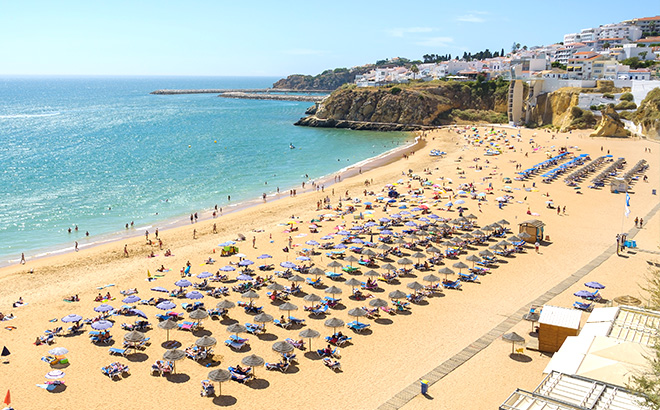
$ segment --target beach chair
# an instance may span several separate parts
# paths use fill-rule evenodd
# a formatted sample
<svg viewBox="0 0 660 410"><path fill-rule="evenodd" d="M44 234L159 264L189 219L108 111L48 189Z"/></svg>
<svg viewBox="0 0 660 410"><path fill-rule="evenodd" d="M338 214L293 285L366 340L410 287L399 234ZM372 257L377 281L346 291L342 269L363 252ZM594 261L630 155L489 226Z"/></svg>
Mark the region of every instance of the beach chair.
<svg viewBox="0 0 660 410"><path fill-rule="evenodd" d="M291 316L288 319L292 324L297 325L304 325L305 321L305 319L299 319L295 317Z"/></svg>
<svg viewBox="0 0 660 410"><path fill-rule="evenodd" d="M315 309L314 308L311 312L312 315L317 316L325 314L328 310L329 309L328 305L325 305L325 303L322 307Z"/></svg>
<svg viewBox="0 0 660 410"><path fill-rule="evenodd" d="M453 282L449 281L444 281L442 282L443 286L444 287L448 289L455 289L457 290L461 288L461 284L460 279L457 279L457 280Z"/></svg>
<svg viewBox="0 0 660 410"><path fill-rule="evenodd" d="M341 298L335 298L327 296L326 296L322 302L323 303L329 307L332 308L336 307L340 302L341 300Z"/></svg>
<svg viewBox="0 0 660 410"><path fill-rule="evenodd" d="M231 339L229 339L225 341L225 345L226 345L232 349L239 351L243 349L243 348L246 344L245 342L241 343Z"/></svg>
<svg viewBox="0 0 660 410"><path fill-rule="evenodd" d="M265 366L267 370L278 370L284 373L288 370L289 364L286 360L281 362L275 363L265 363Z"/></svg>
<svg viewBox="0 0 660 410"><path fill-rule="evenodd" d="M472 273L468 274L462 273L459 272L458 274L459 278L463 281L470 282L479 282L479 278L476 274Z"/></svg>
<svg viewBox="0 0 660 410"><path fill-rule="evenodd" d="M358 321L352 321L346 325L348 328L360 333L369 327L370 327L370 324L357 322Z"/></svg>
<svg viewBox="0 0 660 410"><path fill-rule="evenodd" d="M295 340L291 338L286 338L285 341L295 347L301 350L305 350L304 342L301 338L301 340Z"/></svg>
<svg viewBox="0 0 660 410"><path fill-rule="evenodd" d="M341 365L339 361L338 360L334 360L330 358L323 358L322 360L325 366L335 371L341 370Z"/></svg>
<svg viewBox="0 0 660 410"><path fill-rule="evenodd" d="M177 324L179 330L182 330L193 331L195 328L196 323L195 322L185 321L184 322Z"/></svg>
<svg viewBox="0 0 660 410"><path fill-rule="evenodd" d="M248 333L256 335L259 334L266 332L263 324L257 324L247 323L245 324Z"/></svg>
<svg viewBox="0 0 660 410"><path fill-rule="evenodd" d="M325 275L329 278L333 280L337 280L342 277L342 273L338 272L337 273L333 272L326 272Z"/></svg>
<svg viewBox="0 0 660 410"><path fill-rule="evenodd" d="M380 308L380 309L389 314L392 315L396 314L396 313L395 309L385 306L381 307Z"/></svg>
<svg viewBox="0 0 660 410"><path fill-rule="evenodd" d="M280 327L284 329L287 329L293 324L289 321L282 321L279 319L274 319L273 322L275 325Z"/></svg>
<svg viewBox="0 0 660 410"><path fill-rule="evenodd" d="M593 303L585 303L577 301L575 301L573 305L574 308L586 311L591 311L593 307Z"/></svg>
<svg viewBox="0 0 660 410"><path fill-rule="evenodd" d="M129 349L125 348L124 349L111 347L110 349L109 347L109 354L112 355L120 355L125 357L127 354Z"/></svg>
<svg viewBox="0 0 660 410"><path fill-rule="evenodd" d="M201 390L200 395L203 397L210 397L215 396L215 392L213 383L209 380L202 380L201 383Z"/></svg>
<svg viewBox="0 0 660 410"><path fill-rule="evenodd" d="M315 279L317 280L313 280L310 278L306 278L306 283L312 286L313 287L319 287L323 285L321 278Z"/></svg>
<svg viewBox="0 0 660 410"><path fill-rule="evenodd" d="M375 290L379 289L379 287L377 281L374 281L369 284L365 283L367 282L362 282L361 288L367 290Z"/></svg>
<svg viewBox="0 0 660 410"><path fill-rule="evenodd" d="M48 355L41 358L41 361L43 361L49 364L50 365L55 365L60 363L60 359L53 356Z"/></svg>
<svg viewBox="0 0 660 410"><path fill-rule="evenodd" d="M330 351L326 349L317 349L317 353L320 357L324 357L341 358L340 352L338 348L336 348Z"/></svg>
<svg viewBox="0 0 660 410"><path fill-rule="evenodd" d="M333 345L340 346L340 347L348 343L353 339L349 336L333 334L334 335L325 337L325 340L329 343Z"/></svg>

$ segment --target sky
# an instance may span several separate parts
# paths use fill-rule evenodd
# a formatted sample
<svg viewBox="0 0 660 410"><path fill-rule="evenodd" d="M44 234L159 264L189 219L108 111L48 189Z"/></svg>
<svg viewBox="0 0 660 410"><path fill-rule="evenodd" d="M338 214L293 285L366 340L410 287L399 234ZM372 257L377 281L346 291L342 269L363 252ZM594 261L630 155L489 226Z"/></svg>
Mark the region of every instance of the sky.
<svg viewBox="0 0 660 410"><path fill-rule="evenodd" d="M0 75L171 75L194 76L285 76L292 73L316 74L330 68L355 66L397 56L420 60L424 54L442 54L461 55L466 52L510 50L513 42L530 46L561 42L565 33L633 18L657 15L659 10L650 0L628 3L606 0L595 3L557 0L553 2L521 1L363 1L286 1L195 0L183 1L160 0L104 1L0 0Z"/></svg>

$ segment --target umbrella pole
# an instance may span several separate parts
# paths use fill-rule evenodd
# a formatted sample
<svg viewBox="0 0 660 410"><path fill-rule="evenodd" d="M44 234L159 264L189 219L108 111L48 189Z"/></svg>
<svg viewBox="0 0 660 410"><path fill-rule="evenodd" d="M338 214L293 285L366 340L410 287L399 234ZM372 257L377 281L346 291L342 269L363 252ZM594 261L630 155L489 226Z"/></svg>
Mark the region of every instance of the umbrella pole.
<svg viewBox="0 0 660 410"><path fill-rule="evenodd" d="M221 397L222 396L221 389L221 382L219 382L219 396L217 397Z"/></svg>

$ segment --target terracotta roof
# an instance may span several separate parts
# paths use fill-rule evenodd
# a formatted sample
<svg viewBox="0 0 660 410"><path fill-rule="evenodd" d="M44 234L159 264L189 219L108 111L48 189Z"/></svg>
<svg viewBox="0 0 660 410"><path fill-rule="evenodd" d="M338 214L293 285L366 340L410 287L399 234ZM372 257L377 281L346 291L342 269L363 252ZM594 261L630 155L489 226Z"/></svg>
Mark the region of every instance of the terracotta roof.
<svg viewBox="0 0 660 410"><path fill-rule="evenodd" d="M630 72L639 73L643 73L650 72L650 70L648 69L632 69L628 71Z"/></svg>
<svg viewBox="0 0 660 410"><path fill-rule="evenodd" d="M640 21L659 20L660 20L660 16L654 16L656 17L650 17L638 18L635 20Z"/></svg>
<svg viewBox="0 0 660 410"><path fill-rule="evenodd" d="M649 37L642 39L637 40L636 42L639 43L660 43L660 36L657 36L653 37Z"/></svg>
<svg viewBox="0 0 660 410"><path fill-rule="evenodd" d="M596 54L590 51L584 51L582 52L577 52L573 55L581 55Z"/></svg>
<svg viewBox="0 0 660 410"><path fill-rule="evenodd" d="M607 38L599 39L599 41L604 41L619 40L623 40L622 36L617 38Z"/></svg>

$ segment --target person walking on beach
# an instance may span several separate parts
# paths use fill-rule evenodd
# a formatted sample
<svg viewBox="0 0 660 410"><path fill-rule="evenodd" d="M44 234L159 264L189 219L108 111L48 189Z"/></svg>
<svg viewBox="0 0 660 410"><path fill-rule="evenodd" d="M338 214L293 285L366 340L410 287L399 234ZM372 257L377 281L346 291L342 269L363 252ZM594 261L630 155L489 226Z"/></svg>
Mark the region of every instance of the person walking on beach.
<svg viewBox="0 0 660 410"><path fill-rule="evenodd" d="M640 218L639 223L639 228L641 229L643 226L643 218Z"/></svg>
<svg viewBox="0 0 660 410"><path fill-rule="evenodd" d="M78 248L78 243L79 242L75 241L74 249L77 253L79 249Z"/></svg>
<svg viewBox="0 0 660 410"><path fill-rule="evenodd" d="M148 243L149 240L149 233L147 229L145 232L145 238Z"/></svg>
<svg viewBox="0 0 660 410"><path fill-rule="evenodd" d="M194 229L193 232L193 239L196 239L196 229Z"/></svg>
<svg viewBox="0 0 660 410"><path fill-rule="evenodd" d="M639 219L637 216L634 221L636 229L638 226Z"/></svg>
<svg viewBox="0 0 660 410"><path fill-rule="evenodd" d="M158 228L156 228L155 232L155 236L158 240L159 231Z"/></svg>
<svg viewBox="0 0 660 410"><path fill-rule="evenodd" d="M215 223L214 222L212 232L215 234L217 234L217 227Z"/></svg>
<svg viewBox="0 0 660 410"><path fill-rule="evenodd" d="M127 249L127 245L125 243L124 248L124 255L125 257L129 257L129 254Z"/></svg>
<svg viewBox="0 0 660 410"><path fill-rule="evenodd" d="M26 261L24 253L21 254L21 260L20 262L23 266L26 262Z"/></svg>
<svg viewBox="0 0 660 410"><path fill-rule="evenodd" d="M256 249L256 236L253 236L252 243L253 248Z"/></svg>

